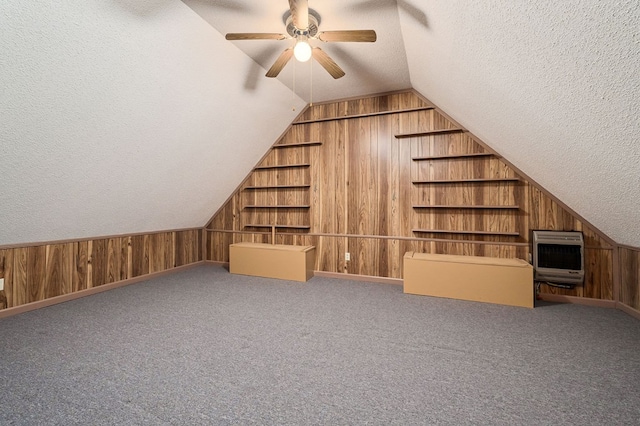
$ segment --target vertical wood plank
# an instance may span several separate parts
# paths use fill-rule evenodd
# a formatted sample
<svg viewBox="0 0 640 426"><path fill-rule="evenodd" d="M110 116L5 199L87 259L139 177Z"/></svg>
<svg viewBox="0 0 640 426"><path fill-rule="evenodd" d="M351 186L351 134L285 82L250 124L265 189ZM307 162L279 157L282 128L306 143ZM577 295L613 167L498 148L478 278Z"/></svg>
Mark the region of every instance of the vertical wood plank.
<svg viewBox="0 0 640 426"><path fill-rule="evenodd" d="M15 269L14 264L14 259L16 250L12 249L4 250L4 267L5 289L4 291L6 299L6 307L8 308L16 306L15 303L15 282L14 273Z"/></svg>
<svg viewBox="0 0 640 426"><path fill-rule="evenodd" d="M7 269L9 269L5 266L7 263L7 259L8 255L6 254L11 250L4 250L0 249L0 278L5 279L5 284L4 288L0 293L0 310L5 309L9 307L9 299L10 295L8 289L9 288L7 284L8 281L6 277L8 276Z"/></svg>
<svg viewBox="0 0 640 426"><path fill-rule="evenodd" d="M149 271L148 266L148 259L145 254L145 242L146 240L144 235L137 235L131 237L131 250L132 254L131 267L131 276L136 277L148 274Z"/></svg>
<svg viewBox="0 0 640 426"><path fill-rule="evenodd" d="M26 270L27 292L27 302L33 302L43 300L46 296L45 292L46 280L46 254L47 246L42 245L40 246L27 247L27 265Z"/></svg>
<svg viewBox="0 0 640 426"><path fill-rule="evenodd" d="M108 246L108 239L98 239L92 241L91 261L92 275L92 286L95 287L102 286L107 282L108 256L107 250Z"/></svg>
<svg viewBox="0 0 640 426"><path fill-rule="evenodd" d="M72 282L72 289L74 292L84 290L89 288L89 259L90 255L89 248L89 241L81 241L73 243L73 254L74 264Z"/></svg>
<svg viewBox="0 0 640 426"><path fill-rule="evenodd" d="M121 248L122 238L111 238L106 241L106 260L105 283L112 283L118 281L120 278L120 272L122 265Z"/></svg>
<svg viewBox="0 0 640 426"><path fill-rule="evenodd" d="M45 251L46 255L45 262L45 274L43 294L40 300L57 296L64 294L65 278L63 268L64 263L63 258L65 250L65 244L53 244L45 246Z"/></svg>
<svg viewBox="0 0 640 426"><path fill-rule="evenodd" d="M27 279L28 259L28 248L17 248L13 250L14 255L13 278L13 306L17 306L25 304L29 302L29 296Z"/></svg>
<svg viewBox="0 0 640 426"><path fill-rule="evenodd" d="M390 226L390 220L388 207L390 203L390 187L389 183L391 178L390 163L390 145L391 139L390 116L379 116L373 120L376 130L377 144L377 163L376 204L372 206L378 213L376 235L393 235ZM378 241L378 253L374 253L377 258L378 269L376 274L383 277L387 277L391 268L391 260L389 256L389 246L386 241ZM386 108L386 97L385 102L381 104Z"/></svg>
<svg viewBox="0 0 640 426"><path fill-rule="evenodd" d="M640 250L632 250L625 248L620 248L621 287L620 301L625 304L635 309L640 310Z"/></svg>
<svg viewBox="0 0 640 426"><path fill-rule="evenodd" d="M62 277L61 294L69 294L73 292L74 261L74 252L73 250L74 244L71 242L63 244L61 263L62 261Z"/></svg>

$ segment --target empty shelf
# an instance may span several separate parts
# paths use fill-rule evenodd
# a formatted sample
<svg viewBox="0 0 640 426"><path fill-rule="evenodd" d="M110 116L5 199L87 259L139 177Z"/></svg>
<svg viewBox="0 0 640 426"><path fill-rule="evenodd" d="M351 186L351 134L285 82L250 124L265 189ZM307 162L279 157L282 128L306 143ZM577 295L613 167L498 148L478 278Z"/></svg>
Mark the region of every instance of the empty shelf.
<svg viewBox="0 0 640 426"><path fill-rule="evenodd" d="M412 133L404 134L396 134L395 137L399 139L403 138L407 138L425 136L445 134L455 133L459 133L464 132L464 129L458 128L452 129L440 129L423 132Z"/></svg>
<svg viewBox="0 0 640 426"><path fill-rule="evenodd" d="M307 142L300 142L296 143L280 144L274 145L273 144L272 149L276 149L293 147L308 146L316 145L320 145L323 143L319 141L309 141Z"/></svg>
<svg viewBox="0 0 640 426"><path fill-rule="evenodd" d="M247 209L261 209L278 208L287 209L285 208L296 209L306 209L310 208L310 205L245 205L244 208Z"/></svg>
<svg viewBox="0 0 640 426"><path fill-rule="evenodd" d="M304 184L300 185L279 185L257 186L248 186L242 189L248 190L263 189L284 189L305 188L309 188L311 184Z"/></svg>
<svg viewBox="0 0 640 426"><path fill-rule="evenodd" d="M275 228L288 229L310 229L310 226L302 225L275 225ZM243 227L248 228L272 228L273 225L269 224L247 224Z"/></svg>
<svg viewBox="0 0 640 426"><path fill-rule="evenodd" d="M515 210L519 209L519 206L515 205L500 206L478 205L413 205L412 207L416 209L510 209Z"/></svg>
<svg viewBox="0 0 640 426"><path fill-rule="evenodd" d="M302 163L300 164L279 165L275 165L259 166L255 167L255 170L280 169L278 168L301 168L310 167L310 163Z"/></svg>
<svg viewBox="0 0 640 426"><path fill-rule="evenodd" d="M453 154L439 155L427 156L413 157L412 160L415 161L424 161L437 160L460 159L480 157L494 157L495 155L491 153L467 153L465 154Z"/></svg>
<svg viewBox="0 0 640 426"><path fill-rule="evenodd" d="M484 183L507 182L517 182L521 180L518 178L479 178L477 179L462 179L440 180L418 180L411 182L414 184L427 184L466 183Z"/></svg>

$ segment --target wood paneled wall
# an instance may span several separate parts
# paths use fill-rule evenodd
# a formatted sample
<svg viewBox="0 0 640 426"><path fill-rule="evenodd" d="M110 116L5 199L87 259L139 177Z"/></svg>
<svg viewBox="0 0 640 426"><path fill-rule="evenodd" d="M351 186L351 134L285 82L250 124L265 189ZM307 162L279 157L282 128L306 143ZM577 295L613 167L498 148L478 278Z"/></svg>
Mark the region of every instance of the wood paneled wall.
<svg viewBox="0 0 640 426"><path fill-rule="evenodd" d="M317 249L316 270L396 278L402 278L402 258L406 251L468 255L528 258L530 231L536 229L575 230L584 232L586 247L586 284L568 291L542 285L541 292L613 300L613 249L608 239L582 222L532 183L528 182L496 154L413 92L401 93L319 105L308 108L265 156L239 189L215 215L207 226L206 260L228 261L228 244L241 241L270 242L270 223L278 225L276 243L316 245ZM345 251L350 253L351 261L345 262Z"/></svg>
<svg viewBox="0 0 640 426"><path fill-rule="evenodd" d="M620 302L630 307L640 311L640 248L636 249L630 248L620 248L621 281Z"/></svg>
<svg viewBox="0 0 640 426"><path fill-rule="evenodd" d="M4 278L4 290L0 292L0 309L15 307L22 305L76 292L197 262L202 260L201 229L175 231L64 242L13 248L0 249L0 278Z"/></svg>

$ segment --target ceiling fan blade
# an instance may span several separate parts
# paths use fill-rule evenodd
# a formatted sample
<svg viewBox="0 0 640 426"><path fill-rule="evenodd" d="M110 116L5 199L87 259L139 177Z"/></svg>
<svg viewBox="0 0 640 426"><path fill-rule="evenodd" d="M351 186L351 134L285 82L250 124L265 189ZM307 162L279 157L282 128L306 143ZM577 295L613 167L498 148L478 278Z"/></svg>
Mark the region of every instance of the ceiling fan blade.
<svg viewBox="0 0 640 426"><path fill-rule="evenodd" d="M301 30L306 30L309 26L309 21L308 0L289 0L290 10L293 21L295 27Z"/></svg>
<svg viewBox="0 0 640 426"><path fill-rule="evenodd" d="M335 79L343 77L345 73L323 50L315 46L312 51L312 55L315 60Z"/></svg>
<svg viewBox="0 0 640 426"><path fill-rule="evenodd" d="M344 30L342 31L323 31L318 34L317 38L325 42L374 42L378 39L375 30Z"/></svg>
<svg viewBox="0 0 640 426"><path fill-rule="evenodd" d="M280 55L272 66L266 74L266 77L274 78L278 76L278 75L291 58L293 55L293 48L288 48Z"/></svg>
<svg viewBox="0 0 640 426"><path fill-rule="evenodd" d="M224 37L228 40L283 40L287 38L284 34L276 33L229 33Z"/></svg>

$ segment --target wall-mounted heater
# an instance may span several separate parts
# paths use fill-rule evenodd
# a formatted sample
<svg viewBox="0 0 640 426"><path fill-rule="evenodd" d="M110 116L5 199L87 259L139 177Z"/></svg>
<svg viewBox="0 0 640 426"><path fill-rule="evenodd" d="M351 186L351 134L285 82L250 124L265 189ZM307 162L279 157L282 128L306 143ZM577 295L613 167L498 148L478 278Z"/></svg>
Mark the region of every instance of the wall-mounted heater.
<svg viewBox="0 0 640 426"><path fill-rule="evenodd" d="M534 280L573 285L582 285L584 281L584 242L582 233L573 231L569 232L563 231L533 231L532 242L532 256L534 271Z"/></svg>

